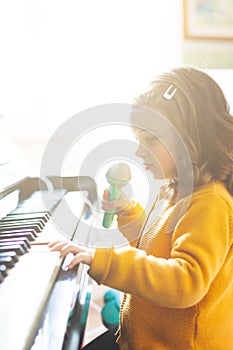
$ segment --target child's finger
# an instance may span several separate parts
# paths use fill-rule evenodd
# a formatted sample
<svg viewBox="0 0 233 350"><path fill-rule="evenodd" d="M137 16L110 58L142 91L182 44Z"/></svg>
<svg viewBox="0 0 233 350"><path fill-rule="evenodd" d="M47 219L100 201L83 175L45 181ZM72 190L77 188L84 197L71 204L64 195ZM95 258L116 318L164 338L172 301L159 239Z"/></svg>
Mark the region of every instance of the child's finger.
<svg viewBox="0 0 233 350"><path fill-rule="evenodd" d="M84 250L75 245L70 243L70 244L63 245L60 250L61 254L60 256L63 257L69 254L69 253L76 254L83 251Z"/></svg>
<svg viewBox="0 0 233 350"><path fill-rule="evenodd" d="M74 256L74 257L67 267L69 268L67 269L72 269L73 267L77 265L81 262L86 264L91 265L92 259L91 255L89 254L88 253L88 252L83 251L79 253Z"/></svg>
<svg viewBox="0 0 233 350"><path fill-rule="evenodd" d="M69 242L67 241L59 241L55 243L50 245L49 246L52 252L53 251L58 251L62 249L65 245L69 244Z"/></svg>
<svg viewBox="0 0 233 350"><path fill-rule="evenodd" d="M55 241L48 243L49 248L52 248L56 245L62 242L65 242L63 241L59 240L61 241Z"/></svg>
<svg viewBox="0 0 233 350"><path fill-rule="evenodd" d="M106 188L103 193L103 200L107 201L109 198L109 192Z"/></svg>

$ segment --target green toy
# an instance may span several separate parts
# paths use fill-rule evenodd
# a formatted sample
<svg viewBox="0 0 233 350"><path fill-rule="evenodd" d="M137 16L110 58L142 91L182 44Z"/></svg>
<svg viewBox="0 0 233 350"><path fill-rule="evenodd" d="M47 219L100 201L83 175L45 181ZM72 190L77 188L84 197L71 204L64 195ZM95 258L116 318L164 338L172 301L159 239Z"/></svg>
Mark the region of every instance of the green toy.
<svg viewBox="0 0 233 350"><path fill-rule="evenodd" d="M120 309L121 299L121 292L118 291L113 289L110 289L109 291L104 294L104 305L101 312L102 320L105 327L109 329L119 324Z"/></svg>

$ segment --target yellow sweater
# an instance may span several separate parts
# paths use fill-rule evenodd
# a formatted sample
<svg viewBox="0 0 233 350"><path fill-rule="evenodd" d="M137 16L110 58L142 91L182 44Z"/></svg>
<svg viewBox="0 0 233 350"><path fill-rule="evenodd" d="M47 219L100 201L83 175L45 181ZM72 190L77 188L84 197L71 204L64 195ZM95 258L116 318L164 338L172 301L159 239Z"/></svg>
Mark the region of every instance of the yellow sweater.
<svg viewBox="0 0 233 350"><path fill-rule="evenodd" d="M98 283L107 285L125 292L121 310L121 323L118 342L121 350L233 350L233 200L222 184L218 183L213 183L205 186L193 194L187 211L184 216L180 218L172 233L168 233L167 226L174 212L172 207L164 213L163 218L153 226L143 236L138 249L130 246L117 249L97 249L89 273Z"/></svg>

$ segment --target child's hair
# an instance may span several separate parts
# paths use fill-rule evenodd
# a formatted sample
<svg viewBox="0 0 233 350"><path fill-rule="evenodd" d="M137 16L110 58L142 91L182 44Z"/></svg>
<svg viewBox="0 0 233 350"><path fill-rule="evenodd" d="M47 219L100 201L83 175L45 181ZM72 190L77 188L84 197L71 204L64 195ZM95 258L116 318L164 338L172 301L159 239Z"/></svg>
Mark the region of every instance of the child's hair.
<svg viewBox="0 0 233 350"><path fill-rule="evenodd" d="M233 117L230 113L230 108L220 87L211 77L202 71L193 67L188 67L184 66L172 70L166 73L161 74L158 78L151 83L149 90L135 100L136 104L150 109L156 111L172 123L182 138L188 150L191 160L193 169L194 189L206 183L216 180L220 181L225 184L228 191L233 195ZM168 187L173 190L173 201L177 192L178 180L172 179Z"/></svg>

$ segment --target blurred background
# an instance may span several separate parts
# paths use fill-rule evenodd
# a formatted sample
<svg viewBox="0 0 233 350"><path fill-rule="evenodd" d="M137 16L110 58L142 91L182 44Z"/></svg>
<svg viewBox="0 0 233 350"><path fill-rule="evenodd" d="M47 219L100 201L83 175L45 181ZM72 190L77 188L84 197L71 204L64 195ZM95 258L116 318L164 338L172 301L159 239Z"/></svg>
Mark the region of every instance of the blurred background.
<svg viewBox="0 0 233 350"><path fill-rule="evenodd" d="M158 0L120 0L116 1L102 0L7 0L0 0L0 114L11 136L34 171L38 171L42 154L48 141L57 128L66 120L84 109L107 103L131 103L134 97L141 92L159 72L181 64L192 64L198 67L209 70L220 83L229 100L233 101L230 87L233 65L233 1Z"/></svg>
<svg viewBox="0 0 233 350"><path fill-rule="evenodd" d="M116 0L0 0L0 143L1 147L0 160L4 164L5 151L3 127L13 140L25 159L32 175L38 175L41 161L46 145L56 130L71 117L82 111L99 105L111 103L122 103L131 104L136 96L141 93L160 72L184 64L190 64L205 70L220 84L232 109L233 105L232 81L233 81L233 0ZM77 175L77 162L86 158L93 147L117 137L134 141L125 129L115 127L111 130L95 130L84 137L72 150L67 157L66 175ZM101 316L105 286L98 287L93 291L84 344L105 330ZM141 177L136 195L144 200L149 197ZM99 169L97 181L99 185L105 178L106 169L104 164ZM25 170L23 162L18 171ZM140 169L137 176L143 175Z"/></svg>

